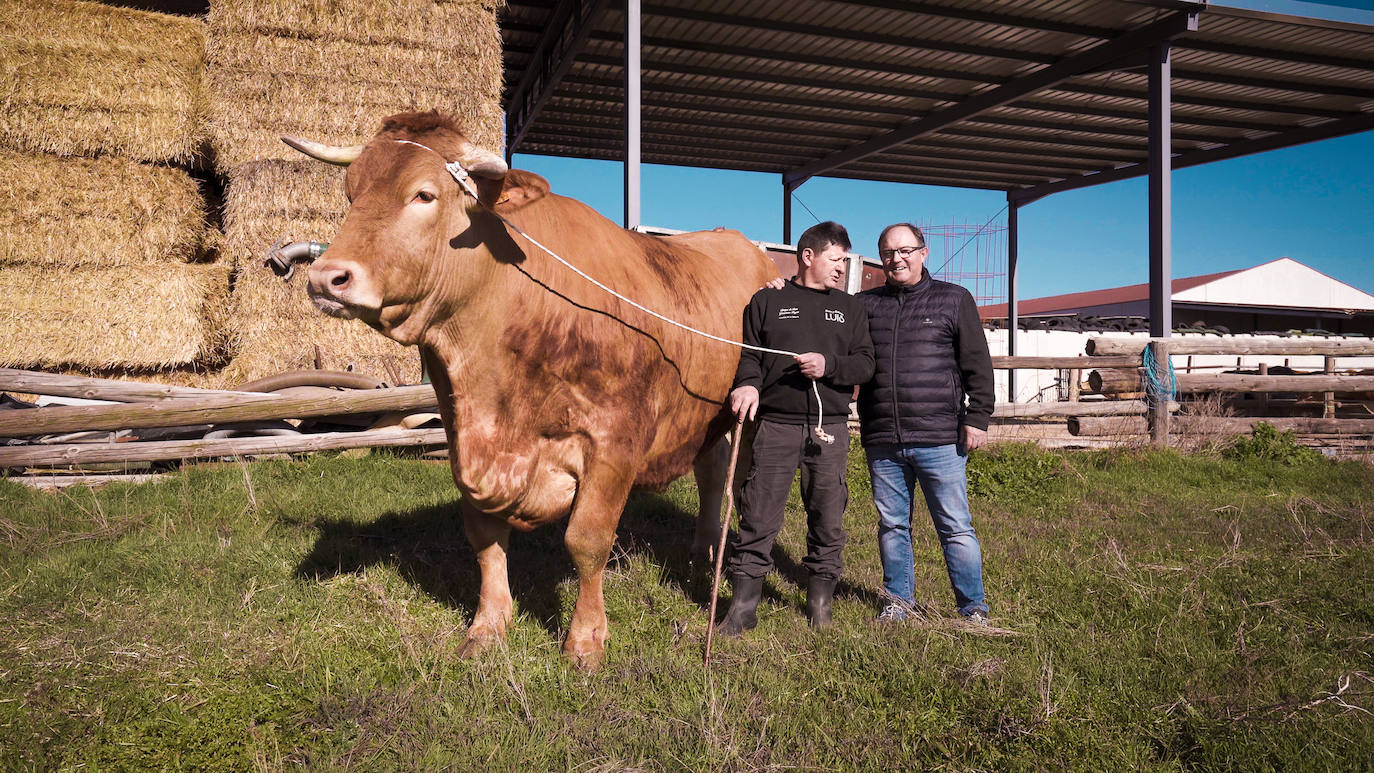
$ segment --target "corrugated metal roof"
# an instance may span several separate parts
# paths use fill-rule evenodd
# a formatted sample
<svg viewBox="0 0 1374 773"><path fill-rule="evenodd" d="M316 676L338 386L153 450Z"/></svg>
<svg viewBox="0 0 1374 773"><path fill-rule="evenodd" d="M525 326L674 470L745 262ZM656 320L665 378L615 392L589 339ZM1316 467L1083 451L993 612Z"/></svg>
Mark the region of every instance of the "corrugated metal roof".
<svg viewBox="0 0 1374 773"><path fill-rule="evenodd" d="M831 176L1039 193L1142 173L1147 159L1148 105L1142 46L1123 43L1189 9L1199 10L1197 29L1173 37L1172 90L1175 167L1374 128L1374 27L1167 0L925 0L753 0L659 0L642 5L642 157L645 162L790 174ZM509 0L502 16L507 76L508 131L519 139L515 152L607 159L623 158L623 15L620 4L601 0ZM1069 62L1101 45L1111 48L1115 60L887 146L877 139L896 131L910 132L916 122ZM557 51L577 49L555 87L546 91L527 69L559 64ZM881 147L832 167L823 162L864 143ZM585 43L575 44L578 19L585 19ZM532 121L525 120L536 96L542 96Z"/></svg>

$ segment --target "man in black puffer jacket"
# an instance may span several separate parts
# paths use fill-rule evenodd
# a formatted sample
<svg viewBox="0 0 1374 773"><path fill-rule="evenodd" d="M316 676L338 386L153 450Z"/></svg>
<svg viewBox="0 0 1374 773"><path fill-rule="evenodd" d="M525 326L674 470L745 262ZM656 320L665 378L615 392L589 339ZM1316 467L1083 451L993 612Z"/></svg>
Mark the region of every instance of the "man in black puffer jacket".
<svg viewBox="0 0 1374 773"><path fill-rule="evenodd" d="M988 611L983 588L981 549L972 525L967 493L966 454L984 443L994 404L992 363L974 299L964 287L933 279L924 265L928 250L921 229L906 222L887 227L879 237L879 253L886 275L886 284L859 294L866 308L875 352L875 377L861 387L858 404L862 439L871 474L875 504L879 513L879 543L886 592L892 600L878 617L885 621L902 620L913 603L914 574L910 514L918 481L940 541L959 614L976 623L986 624Z"/></svg>

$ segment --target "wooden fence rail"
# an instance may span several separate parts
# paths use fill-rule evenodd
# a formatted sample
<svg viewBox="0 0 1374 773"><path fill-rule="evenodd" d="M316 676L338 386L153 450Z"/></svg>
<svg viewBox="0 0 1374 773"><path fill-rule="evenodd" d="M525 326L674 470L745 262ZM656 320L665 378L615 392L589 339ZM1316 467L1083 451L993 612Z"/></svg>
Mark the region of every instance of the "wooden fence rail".
<svg viewBox="0 0 1374 773"><path fill-rule="evenodd" d="M143 382L88 378L0 367L0 391L122 402L137 402L196 397L225 396L242 396L254 393L233 391L200 389Z"/></svg>
<svg viewBox="0 0 1374 773"><path fill-rule="evenodd" d="M54 407L0 412L0 437L19 437L93 430L110 430L229 423L290 418L304 418L390 411L434 410L437 406L434 389L430 384L383 389L342 391L299 397L271 394L220 395L203 398L181 398L161 402L119 405Z"/></svg>
<svg viewBox="0 0 1374 773"><path fill-rule="evenodd" d="M1334 357L1374 356L1374 340L1244 340L1183 337L1160 339L1098 337L1087 340L1087 357L993 356L994 369L1068 370L1073 381L1086 372L1090 389L1109 395L1137 394L1145 398L996 405L994 418L1008 420L1054 417L1067 419L1072 434L1090 436L1133 434L1149 430L1157 444L1166 441L1171 423L1181 431L1246 432L1260 421L1306 433L1371 434L1374 419L1208 418L1169 415L1179 409L1178 402L1165 403L1143 393L1142 354L1147 345L1155 347L1154 360L1161 369L1171 355L1326 355L1324 374L1282 376L1180 373L1174 379L1180 394L1219 392L1272 394L1286 392L1324 394L1374 392L1374 375L1334 375ZM379 389L311 390L311 394L280 394L221 391L76 377L0 368L0 390L112 401L117 405L61 406L0 412L0 437L28 437L86 431L179 427L401 411L431 411L437 407L432 385L421 385ZM386 445L395 446L442 445L443 430L389 429L364 432L307 434L296 436L0 447L0 467L83 464L286 453Z"/></svg>
<svg viewBox="0 0 1374 773"><path fill-rule="evenodd" d="M1106 368L1120 367L1124 368L1137 367L1141 364L1140 353L1134 355L1106 356L995 356L991 357L993 369L1019 369L1036 370Z"/></svg>
<svg viewBox="0 0 1374 773"><path fill-rule="evenodd" d="M141 462L283 453L296 453L378 447L443 446L446 442L444 429L411 429L389 428L369 431L321 433L286 436L116 443L85 443L0 447L0 469L36 466Z"/></svg>
<svg viewBox="0 0 1374 773"><path fill-rule="evenodd" d="M1104 400L1091 402L1014 403L997 403L992 418L999 419L1086 416L1107 416L1144 415L1148 409L1147 403L1139 400ZM1179 407L1178 402L1171 402L1169 406L1171 411L1177 411Z"/></svg>
<svg viewBox="0 0 1374 773"><path fill-rule="evenodd" d="M1309 434L1374 435L1374 419L1330 419L1295 417L1229 417L1175 416L1171 420L1173 430L1180 433L1225 435L1249 433L1258 423L1268 423L1280 430ZM1109 416L1097 417L1085 416L1068 418L1068 427L1071 434L1077 436L1109 436L1143 434L1149 430L1145 417L1132 416Z"/></svg>
<svg viewBox="0 0 1374 773"><path fill-rule="evenodd" d="M1235 355L1271 354L1308 355L1374 356L1374 339L1317 339L1303 338L1281 339L1245 339L1180 336L1161 339L1096 337L1088 340L1085 347L1086 353L1092 356L1141 356L1146 345L1152 341L1167 341L1171 354L1185 355L1194 354Z"/></svg>
<svg viewBox="0 0 1374 773"><path fill-rule="evenodd" d="M1261 394L1260 406L1268 406L1267 396L1276 393L1321 394L1324 399L1323 419L1288 417L1171 417L1160 409L1155 395L1145 395L1152 407L1147 425L1155 445L1167 444L1171 423L1184 432L1236 433L1250 431L1259 421L1306 434L1367 435L1368 419L1333 418L1335 393L1374 393L1374 375L1335 375L1334 357L1374 356L1374 339L1251 339L1175 337L1155 339L1097 337L1089 339L1085 347L1090 359L1142 355L1152 347L1157 381L1168 382L1167 364L1171 355L1275 355L1288 356L1323 355L1323 374L1268 375L1266 366L1259 366L1260 375L1232 373L1178 373L1172 381L1178 394ZM1144 369L1103 364L1104 368L1088 374L1089 387L1103 394L1125 394L1142 390ZM1123 434L1141 430L1139 420L1100 421L1093 417L1069 419L1071 434Z"/></svg>
<svg viewBox="0 0 1374 773"><path fill-rule="evenodd" d="M1176 374L1176 389L1180 393L1232 392L1237 393L1340 392L1361 392L1374 390L1374 376L1344 375L1281 375L1273 376L1246 374L1185 374ZM1141 369L1097 369L1087 375L1089 386L1095 392L1108 395L1141 392Z"/></svg>
<svg viewBox="0 0 1374 773"><path fill-rule="evenodd" d="M1136 434L1148 431L1157 445L1166 444L1172 426L1183 432L1248 432L1261 421L1306 434L1343 434L1362 436L1369 434L1368 419L1334 418L1336 394L1374 394L1374 376L1335 374L1334 358L1374 356L1374 339L1243 339L1182 336L1156 339L1106 336L1087 339L1084 357L993 356L994 369L1067 369L1074 383L1079 372L1087 373L1087 386L1092 392L1110 397L1106 404L1119 403L1121 408L1104 407L1102 403L1045 403L1035 408L999 405L994 417L1066 416L1073 435L1098 436ZM1261 365L1259 374L1177 372L1172 379L1177 394L1261 394L1256 405L1267 406L1265 396L1277 393L1321 395L1324 401L1323 419L1288 417L1260 418L1243 417L1207 418L1192 416L1170 417L1177 404L1166 407L1148 390L1142 361L1147 347L1152 347L1156 382L1170 382L1167 364L1174 355L1275 355L1288 356L1323 355L1323 373L1295 375L1269 375ZM1062 409L1066 406L1092 405L1092 410ZM1078 393L1076 382L1068 389L1072 400Z"/></svg>
<svg viewBox="0 0 1374 773"><path fill-rule="evenodd" d="M1374 376L1336 375L1279 375L1275 376L1238 374L1179 374L1177 378L1178 392L1185 393L1225 392L1243 393L1332 392L1361 392L1374 390Z"/></svg>

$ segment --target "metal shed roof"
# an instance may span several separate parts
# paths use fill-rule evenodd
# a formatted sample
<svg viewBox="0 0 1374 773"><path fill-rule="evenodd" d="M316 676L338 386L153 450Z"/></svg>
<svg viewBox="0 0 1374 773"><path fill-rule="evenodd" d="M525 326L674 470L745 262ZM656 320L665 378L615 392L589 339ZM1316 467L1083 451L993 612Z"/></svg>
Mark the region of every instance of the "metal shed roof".
<svg viewBox="0 0 1374 773"><path fill-rule="evenodd" d="M1157 43L1172 41L1172 166L1177 168L1374 128L1374 27L1170 0L927 0L919 3L900 0L658 0L642 4L642 157L645 162L775 173L794 184L814 175L1002 190L1026 202L1058 190L1146 174L1149 136L1146 52ZM512 152L606 159L624 158L623 10L608 0L509 0L501 16L507 72L507 129Z"/></svg>

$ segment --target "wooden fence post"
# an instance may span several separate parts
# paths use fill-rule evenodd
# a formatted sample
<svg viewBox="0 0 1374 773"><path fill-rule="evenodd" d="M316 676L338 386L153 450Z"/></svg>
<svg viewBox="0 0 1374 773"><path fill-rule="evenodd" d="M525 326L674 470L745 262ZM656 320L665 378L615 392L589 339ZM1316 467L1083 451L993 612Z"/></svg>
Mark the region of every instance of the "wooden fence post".
<svg viewBox="0 0 1374 773"><path fill-rule="evenodd" d="M1269 397L1268 393L1262 393L1258 395L1258 406L1257 410L1262 414L1267 415L1269 407ZM1260 363L1258 366L1258 375L1263 377L1268 375L1269 367L1267 363Z"/></svg>
<svg viewBox="0 0 1374 773"><path fill-rule="evenodd" d="M1326 391L1324 395L1323 411L1322 418L1334 418L1335 408L1334 391ZM1329 355L1324 357L1324 373L1328 375L1334 374L1335 366L1335 357Z"/></svg>
<svg viewBox="0 0 1374 773"><path fill-rule="evenodd" d="M1149 409L1148 415L1152 446L1159 448L1167 447L1170 428L1169 402L1172 395L1162 394L1155 387L1146 390ZM1169 345L1167 340L1153 339L1147 344L1151 351L1154 368L1153 374L1145 374L1157 385L1171 384L1170 373Z"/></svg>

